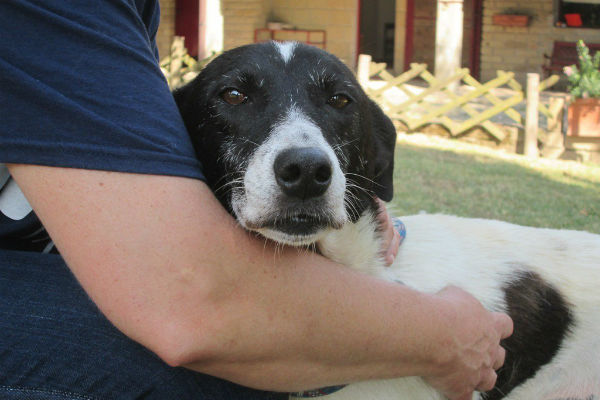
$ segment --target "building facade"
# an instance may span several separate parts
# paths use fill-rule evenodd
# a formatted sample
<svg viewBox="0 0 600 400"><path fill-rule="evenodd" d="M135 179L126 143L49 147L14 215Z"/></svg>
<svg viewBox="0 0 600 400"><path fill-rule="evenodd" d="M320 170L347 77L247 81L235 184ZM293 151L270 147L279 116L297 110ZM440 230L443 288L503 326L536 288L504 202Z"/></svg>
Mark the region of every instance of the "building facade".
<svg viewBox="0 0 600 400"><path fill-rule="evenodd" d="M434 70L435 56L437 11L440 4L449 0L307 0L303 1L283 0L161 0L161 25L159 29L158 42L161 55L167 55L170 41L175 34L186 36L186 43L202 42L215 16L209 17L205 10L208 3L218 5L222 20L217 28L223 31L222 46L224 50L255 41L255 30L266 27L269 22L282 22L304 30L324 30L326 34L326 49L336 55L352 68L356 65L358 54L362 52L371 54L376 61L385 61L397 73L406 69L411 62L426 62L430 71ZM543 73L544 54L551 54L555 40L574 42L580 39L593 43L600 43L600 0L581 0L581 4L570 0L530 0L525 4L519 0L451 0L462 4L462 66L470 68L473 75L485 80L495 78L497 70L515 71L517 79L523 82L528 72ZM528 20L525 26L497 23L496 15L526 15ZM566 26L565 16L577 10L584 20L582 26ZM190 23L190 13L194 17Z"/></svg>

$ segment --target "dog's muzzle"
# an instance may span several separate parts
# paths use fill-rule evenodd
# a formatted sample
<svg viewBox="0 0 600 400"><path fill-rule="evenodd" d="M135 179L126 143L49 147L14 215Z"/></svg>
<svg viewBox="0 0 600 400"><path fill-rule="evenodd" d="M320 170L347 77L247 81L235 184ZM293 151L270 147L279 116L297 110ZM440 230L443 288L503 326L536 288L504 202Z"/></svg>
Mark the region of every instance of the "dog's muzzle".
<svg viewBox="0 0 600 400"><path fill-rule="evenodd" d="M332 179L332 164L326 152L317 147L293 147L281 151L277 156L273 164L274 175L278 186L283 194L282 215L272 223L272 228L287 234L296 235L310 235L331 224L331 220L322 209L322 197L330 186Z"/></svg>
<svg viewBox="0 0 600 400"><path fill-rule="evenodd" d="M314 198L323 195L329 187L331 183L332 173L332 166L328 155L322 150L316 147L304 147L298 148L294 147L282 151L276 158L274 164L274 169L276 181L284 194L292 198L303 200Z"/></svg>
<svg viewBox="0 0 600 400"><path fill-rule="evenodd" d="M259 232L266 237L283 243L300 246L313 243L328 229L339 229L348 221L345 207L346 179L337 159L336 154L317 125L298 109L292 107L272 128L267 138L251 155L244 176L244 186L232 193L232 208L236 216L245 228Z"/></svg>

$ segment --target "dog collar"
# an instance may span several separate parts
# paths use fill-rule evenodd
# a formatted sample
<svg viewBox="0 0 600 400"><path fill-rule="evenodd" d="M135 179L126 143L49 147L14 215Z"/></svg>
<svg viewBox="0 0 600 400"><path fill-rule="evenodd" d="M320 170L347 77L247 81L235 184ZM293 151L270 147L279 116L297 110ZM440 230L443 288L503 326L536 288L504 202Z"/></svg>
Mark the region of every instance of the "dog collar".
<svg viewBox="0 0 600 400"><path fill-rule="evenodd" d="M348 385L339 385L337 386L333 386L327 387L311 390L293 393L291 395L298 398L312 398L324 396L332 394L342 389Z"/></svg>

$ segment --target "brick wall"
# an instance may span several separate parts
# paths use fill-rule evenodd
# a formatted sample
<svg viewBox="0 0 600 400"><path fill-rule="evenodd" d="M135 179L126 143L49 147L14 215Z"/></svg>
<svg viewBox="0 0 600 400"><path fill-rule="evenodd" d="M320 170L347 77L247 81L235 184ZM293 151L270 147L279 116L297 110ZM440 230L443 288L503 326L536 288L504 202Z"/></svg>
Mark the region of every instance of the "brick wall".
<svg viewBox="0 0 600 400"><path fill-rule="evenodd" d="M526 73L531 72L543 73L541 66L544 62L543 54L551 54L554 41L575 41L582 39L592 42L600 42L600 31L592 29L560 28L554 26L553 7L553 2L549 0L529 0L526 4L519 0L484 0L482 44L481 49L481 79L486 80L494 78L497 70L506 70L515 72L517 80L524 84L526 80ZM492 24L492 16L501 13L510 8L522 10L531 14L533 18L528 27L510 27L496 26Z"/></svg>
<svg viewBox="0 0 600 400"><path fill-rule="evenodd" d="M592 42L600 42L600 31L592 29L560 28L554 27L553 2L549 0L530 0L524 5L521 0L484 0L482 41L481 46L481 79L486 80L494 78L498 69L514 71L518 80L524 83L527 72L542 72L541 66L544 62L543 53L551 54L553 42L557 40L574 41L581 39ZM221 0L221 7L224 19L224 48L228 49L254 41L254 29L265 27L267 21L274 20L290 23L301 29L323 29L327 31L327 50L335 54L353 68L356 58L357 0L307 0L302 2L287 0ZM161 58L167 55L175 30L175 0L161 0L161 23L158 30L157 41ZM404 53L404 40L406 0L396 0L396 14L395 69L397 73L403 69ZM496 26L492 24L492 16L503 12L511 8L519 9L534 15L529 27L510 27ZM423 45L415 43L415 56ZM416 43L420 36L415 34Z"/></svg>
<svg viewBox="0 0 600 400"><path fill-rule="evenodd" d="M161 10L160 17L160 23L157 34L156 40L159 51L160 60L161 59L169 54L169 50L175 31L175 6L176 0L161 0L160 3Z"/></svg>
<svg viewBox="0 0 600 400"><path fill-rule="evenodd" d="M326 49L337 56L351 67L355 67L356 57L358 2L354 0L307 0L302 2L285 0L271 0L271 17L275 20L293 24L299 29L326 29L327 38Z"/></svg>
<svg viewBox="0 0 600 400"><path fill-rule="evenodd" d="M434 71L435 49L436 28L437 0L423 0L414 5L414 13L413 50L411 62L422 63L426 63L430 71Z"/></svg>
<svg viewBox="0 0 600 400"><path fill-rule="evenodd" d="M224 49L226 50L246 44L253 43L254 39L254 30L257 28L262 28L266 26L270 5L270 0L221 0L221 7L224 20Z"/></svg>
<svg viewBox="0 0 600 400"><path fill-rule="evenodd" d="M266 23L271 20L286 22L294 25L299 29L323 29L327 31L327 50L335 54L353 68L356 58L357 0L309 0L301 2L285 0L221 0L221 9L224 20L224 50L254 42L254 29L266 27ZM161 58L167 54L175 31L175 0L161 0L161 23L157 37L157 41Z"/></svg>

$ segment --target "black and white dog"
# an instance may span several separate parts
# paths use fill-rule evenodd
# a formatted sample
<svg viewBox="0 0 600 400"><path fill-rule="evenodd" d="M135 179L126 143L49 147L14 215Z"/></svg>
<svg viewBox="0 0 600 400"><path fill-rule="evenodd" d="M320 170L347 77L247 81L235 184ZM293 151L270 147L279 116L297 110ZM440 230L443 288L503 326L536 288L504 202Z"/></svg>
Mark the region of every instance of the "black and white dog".
<svg viewBox="0 0 600 400"><path fill-rule="evenodd" d="M195 80L174 93L177 102L211 186L221 203L234 215L242 226L275 241L295 246L315 245L323 255L360 271L405 284L422 291L435 292L450 284L461 287L476 296L488 309L509 312L515 323L514 335L503 342L508 354L494 390L473 396L478 399L547 400L572 398L585 399L600 395L600 236L584 232L529 228L497 221L438 215L403 216L408 235L393 266L385 269L379 256L380 240L373 194L386 201L391 200L395 130L390 120L363 92L350 70L332 55L316 48L298 44L273 42L241 47L224 53L207 66ZM441 395L417 377L355 383L325 396L329 399L442 399Z"/></svg>

